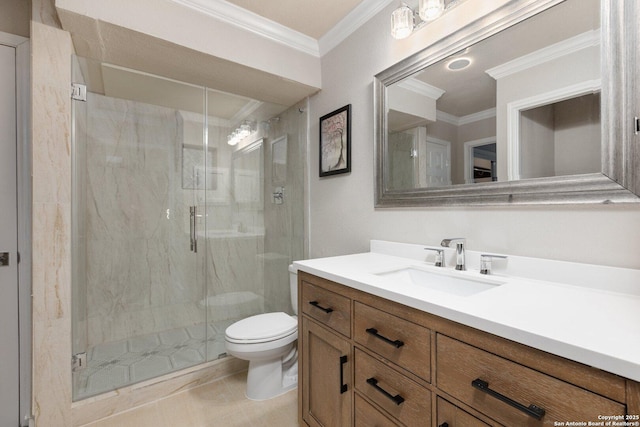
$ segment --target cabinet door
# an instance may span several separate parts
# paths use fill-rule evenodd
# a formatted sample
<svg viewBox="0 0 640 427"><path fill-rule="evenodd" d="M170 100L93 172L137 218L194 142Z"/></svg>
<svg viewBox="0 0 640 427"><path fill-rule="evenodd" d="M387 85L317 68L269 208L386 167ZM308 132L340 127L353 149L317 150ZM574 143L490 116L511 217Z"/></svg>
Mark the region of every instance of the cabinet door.
<svg viewBox="0 0 640 427"><path fill-rule="evenodd" d="M350 343L307 318L303 318L301 343L302 347L302 417L309 426L315 427L320 426L327 427L350 426L352 410L352 368L353 364Z"/></svg>
<svg viewBox="0 0 640 427"><path fill-rule="evenodd" d="M460 409L442 398L438 397L437 402L437 427L489 427L489 425Z"/></svg>

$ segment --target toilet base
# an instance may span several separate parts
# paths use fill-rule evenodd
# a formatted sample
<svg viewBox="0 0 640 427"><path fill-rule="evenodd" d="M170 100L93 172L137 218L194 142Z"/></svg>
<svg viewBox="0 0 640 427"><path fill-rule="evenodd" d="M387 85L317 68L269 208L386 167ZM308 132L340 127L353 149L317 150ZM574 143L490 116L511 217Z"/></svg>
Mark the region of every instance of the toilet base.
<svg viewBox="0 0 640 427"><path fill-rule="evenodd" d="M285 393L297 387L297 356L293 363L283 363L281 358L274 360L254 360L250 361L247 376L246 397L251 400L265 400L273 398Z"/></svg>

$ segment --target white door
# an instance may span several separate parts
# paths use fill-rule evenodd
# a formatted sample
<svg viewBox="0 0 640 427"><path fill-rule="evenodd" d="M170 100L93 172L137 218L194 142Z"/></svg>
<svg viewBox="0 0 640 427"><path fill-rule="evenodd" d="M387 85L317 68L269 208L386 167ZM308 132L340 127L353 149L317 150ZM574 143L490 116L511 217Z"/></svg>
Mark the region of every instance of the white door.
<svg viewBox="0 0 640 427"><path fill-rule="evenodd" d="M450 160L450 144L445 141L427 139L427 153L426 157L427 161L426 169L427 185L429 187L438 187L451 185Z"/></svg>
<svg viewBox="0 0 640 427"><path fill-rule="evenodd" d="M18 323L18 247L17 204L16 109L15 48L0 44L0 344L0 426L19 426L19 346Z"/></svg>

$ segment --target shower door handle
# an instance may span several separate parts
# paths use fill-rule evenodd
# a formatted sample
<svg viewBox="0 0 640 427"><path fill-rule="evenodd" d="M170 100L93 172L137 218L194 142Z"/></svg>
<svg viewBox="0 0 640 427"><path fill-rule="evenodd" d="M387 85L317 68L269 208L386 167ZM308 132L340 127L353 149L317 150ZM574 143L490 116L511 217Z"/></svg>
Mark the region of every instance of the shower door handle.
<svg viewBox="0 0 640 427"><path fill-rule="evenodd" d="M197 244L196 223L197 216L196 213L196 206L190 206L190 251L197 253Z"/></svg>

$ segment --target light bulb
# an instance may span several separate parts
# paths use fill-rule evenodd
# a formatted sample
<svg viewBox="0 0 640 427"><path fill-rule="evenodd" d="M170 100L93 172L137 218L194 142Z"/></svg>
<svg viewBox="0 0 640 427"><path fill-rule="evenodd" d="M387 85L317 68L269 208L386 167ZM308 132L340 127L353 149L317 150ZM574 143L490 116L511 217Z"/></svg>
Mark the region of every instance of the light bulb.
<svg viewBox="0 0 640 427"><path fill-rule="evenodd" d="M407 5L403 5L392 12L391 19L391 33L394 38L398 39L402 39L408 37L412 33L414 25L414 19L413 12Z"/></svg>
<svg viewBox="0 0 640 427"><path fill-rule="evenodd" d="M431 21L439 17L444 12L445 6L445 0L419 0L419 14L420 18L424 21Z"/></svg>
<svg viewBox="0 0 640 427"><path fill-rule="evenodd" d="M240 138L244 138L250 135L251 131L250 125L245 123L240 126L240 129L239 134Z"/></svg>

